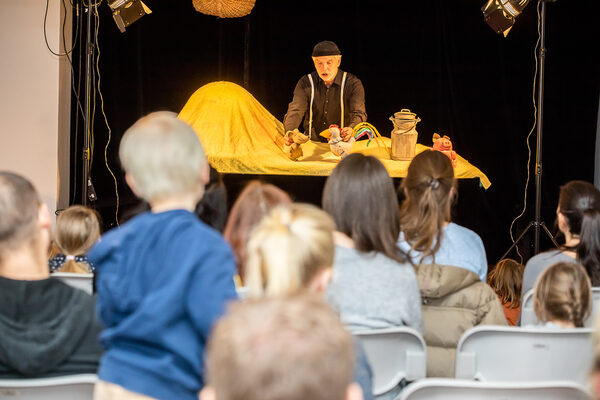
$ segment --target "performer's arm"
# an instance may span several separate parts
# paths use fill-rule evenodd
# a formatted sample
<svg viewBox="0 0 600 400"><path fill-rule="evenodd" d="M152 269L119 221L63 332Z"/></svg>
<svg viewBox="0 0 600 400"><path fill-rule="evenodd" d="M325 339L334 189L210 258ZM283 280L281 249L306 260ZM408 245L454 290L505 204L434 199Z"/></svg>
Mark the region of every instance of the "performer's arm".
<svg viewBox="0 0 600 400"><path fill-rule="evenodd" d="M361 81L357 77L353 77L355 78L349 81L348 89L350 89L348 94L349 96L349 103L351 112L350 123L346 125L353 128L359 123L367 121L367 117L365 103L365 95L364 88Z"/></svg>
<svg viewBox="0 0 600 400"><path fill-rule="evenodd" d="M292 102L288 105L288 110L284 118L283 124L286 132L291 131L299 127L302 120L307 110L310 99L309 98L310 94L306 92L308 83L304 82L307 80L306 76L299 80L295 88Z"/></svg>

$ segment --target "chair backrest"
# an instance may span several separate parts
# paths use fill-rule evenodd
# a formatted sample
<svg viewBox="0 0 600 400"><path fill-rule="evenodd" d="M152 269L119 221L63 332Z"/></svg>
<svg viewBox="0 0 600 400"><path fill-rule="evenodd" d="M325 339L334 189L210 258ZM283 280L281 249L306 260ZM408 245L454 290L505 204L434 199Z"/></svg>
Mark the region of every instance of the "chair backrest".
<svg viewBox="0 0 600 400"><path fill-rule="evenodd" d="M73 375L47 378L29 379L9 379L11 380L0 379L0 399L9 400L92 400L94 384L97 380L97 376L93 374L82 374L78 375Z"/></svg>
<svg viewBox="0 0 600 400"><path fill-rule="evenodd" d="M55 272L50 275L51 277L56 278L61 280L65 283L71 286L82 290L90 294L94 293L93 292L93 273L75 273L59 272Z"/></svg>
<svg viewBox="0 0 600 400"><path fill-rule="evenodd" d="M540 382L482 382L437 378L431 378L418 381L413 383L403 390L399 400L504 400L509 399L532 400L590 400L591 396L584 387L576 383L564 381Z"/></svg>
<svg viewBox="0 0 600 400"><path fill-rule="evenodd" d="M535 325L540 323L535 314L533 304L533 289L530 289L524 296L522 303L521 314L520 319L521 321L520 326ZM585 321L584 326L587 327L592 327L596 314L600 308L600 287L592 287L592 311L589 318Z"/></svg>
<svg viewBox="0 0 600 400"><path fill-rule="evenodd" d="M419 332L409 327L396 327L384 329L353 332L362 343L368 360L373 371L373 394L378 395L388 392L394 388L404 379L411 381L424 378L426 374L426 344Z"/></svg>
<svg viewBox="0 0 600 400"><path fill-rule="evenodd" d="M525 328L490 326L478 326L465 332L458 343L457 350L455 375L457 379L471 379L494 382L503 381L513 381L517 382L530 381L565 380L585 383L592 365L594 354L591 337L592 329L588 328L554 329L538 327Z"/></svg>

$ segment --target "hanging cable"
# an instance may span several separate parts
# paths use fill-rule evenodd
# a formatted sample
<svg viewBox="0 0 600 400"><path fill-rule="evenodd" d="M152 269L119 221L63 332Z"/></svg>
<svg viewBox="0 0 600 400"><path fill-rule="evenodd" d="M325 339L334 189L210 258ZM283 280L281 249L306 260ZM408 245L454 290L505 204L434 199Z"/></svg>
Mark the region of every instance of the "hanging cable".
<svg viewBox="0 0 600 400"><path fill-rule="evenodd" d="M119 226L118 213L119 212L120 200L118 189L118 182L115 175L109 165L107 153L108 153L108 148L112 139L112 132L104 108L104 103L101 91L101 76L99 67L100 51L98 36L100 21L97 11L97 5L99 2L94 6L96 9L96 15L97 19L96 24L95 39L95 43L97 51L96 64L96 73L98 77L97 84L97 88L100 99L101 110L108 133L108 138L104 150L104 159L106 168L112 177L114 182L116 200L115 221L117 226Z"/></svg>
<svg viewBox="0 0 600 400"><path fill-rule="evenodd" d="M522 217L525 214L527 205L527 195L530 178L530 166L532 153L530 143L530 138L537 125L537 114L536 91L536 86L538 70L538 50L541 38L541 27L540 23L541 19L540 8L540 2L538 2L537 7L538 25L537 23L538 38L534 49L535 57L535 69L533 83L533 96L534 118L534 123L529 133L526 138L526 143L528 151L527 169L526 167L527 177L524 192L524 203L523 208L519 215L512 220L509 230L511 241L514 242L513 227L516 221ZM519 250L518 243L515 247L521 263L523 263L523 257Z"/></svg>
<svg viewBox="0 0 600 400"><path fill-rule="evenodd" d="M46 0L46 5L44 15L43 28L43 32L46 46L50 53L56 56L64 56L69 54L75 49L75 43L70 50L63 53L53 51L49 44L47 34L47 28L46 30L47 23L47 19L49 8L49 0ZM63 18L63 36L64 34L64 27L66 23L66 19L67 15L66 10L66 6ZM63 0L63 7L65 5Z"/></svg>

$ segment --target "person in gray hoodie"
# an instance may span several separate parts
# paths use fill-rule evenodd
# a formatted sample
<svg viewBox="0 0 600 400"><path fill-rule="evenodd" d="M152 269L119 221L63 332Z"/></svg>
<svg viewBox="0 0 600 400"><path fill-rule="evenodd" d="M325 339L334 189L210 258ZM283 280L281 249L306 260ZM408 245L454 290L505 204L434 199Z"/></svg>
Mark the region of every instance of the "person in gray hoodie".
<svg viewBox="0 0 600 400"><path fill-rule="evenodd" d="M102 350L97 339L101 328L94 315L94 299L83 291L71 287L49 276L47 253L50 237L50 217L47 207L41 202L33 185L23 177L10 172L0 171L0 379L17 378L28 378L96 372Z"/></svg>

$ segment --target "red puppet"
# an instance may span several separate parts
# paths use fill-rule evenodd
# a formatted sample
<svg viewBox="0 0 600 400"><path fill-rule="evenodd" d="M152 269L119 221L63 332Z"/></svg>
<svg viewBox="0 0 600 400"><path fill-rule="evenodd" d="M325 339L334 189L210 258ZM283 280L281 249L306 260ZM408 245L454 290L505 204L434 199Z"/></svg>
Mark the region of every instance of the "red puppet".
<svg viewBox="0 0 600 400"><path fill-rule="evenodd" d="M452 163L453 167L456 167L457 161L456 152L452 150L452 143L449 137L444 135L442 138L438 133L434 133L433 138L433 149L441 152L448 156Z"/></svg>

